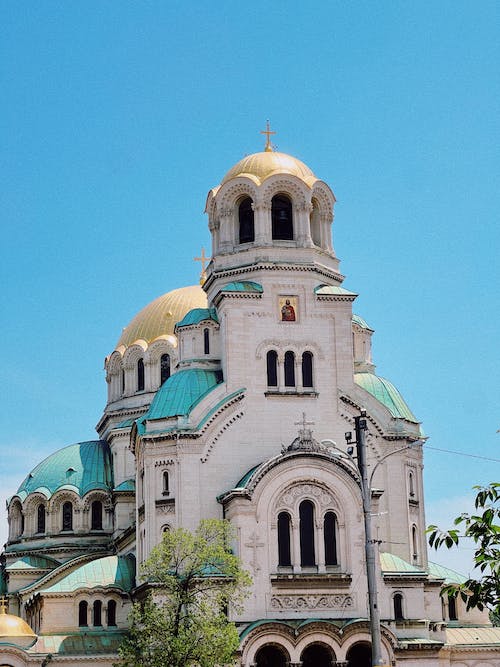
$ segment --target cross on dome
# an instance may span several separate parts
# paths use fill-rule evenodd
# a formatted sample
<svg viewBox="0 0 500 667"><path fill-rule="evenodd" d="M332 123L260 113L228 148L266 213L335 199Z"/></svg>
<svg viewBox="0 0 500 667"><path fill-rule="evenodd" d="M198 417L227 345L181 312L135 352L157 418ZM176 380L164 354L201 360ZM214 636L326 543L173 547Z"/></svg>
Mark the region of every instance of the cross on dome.
<svg viewBox="0 0 500 667"><path fill-rule="evenodd" d="M206 257L204 247L202 247L201 256L199 257L194 257L193 260L201 262L202 270L200 276L200 285L203 285L206 280L206 269L211 259L210 255Z"/></svg>
<svg viewBox="0 0 500 667"><path fill-rule="evenodd" d="M264 134L266 135L266 139L265 152L273 152L273 148L271 143L270 140L270 135L272 135L276 134L276 131L271 131L270 128L270 123L268 119L266 122L266 130L259 133Z"/></svg>

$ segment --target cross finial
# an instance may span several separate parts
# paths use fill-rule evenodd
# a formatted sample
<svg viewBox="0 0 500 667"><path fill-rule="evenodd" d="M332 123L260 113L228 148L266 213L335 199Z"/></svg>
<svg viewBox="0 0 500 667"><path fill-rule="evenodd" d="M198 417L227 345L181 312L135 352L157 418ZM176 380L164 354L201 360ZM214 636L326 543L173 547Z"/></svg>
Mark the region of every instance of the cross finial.
<svg viewBox="0 0 500 667"><path fill-rule="evenodd" d="M4 596L1 596L0 599L0 613L7 613L8 603L8 598Z"/></svg>
<svg viewBox="0 0 500 667"><path fill-rule="evenodd" d="M266 122L266 130L264 131L259 132L266 135L266 139L265 152L272 152L273 150L272 143L271 145L270 139L270 135L272 135L276 134L276 132L270 130L270 123L268 119Z"/></svg>
<svg viewBox="0 0 500 667"><path fill-rule="evenodd" d="M200 284L203 285L206 280L206 267L210 261L211 257L205 255L205 251L202 246L201 257L194 257L193 260L201 262L202 270L200 276Z"/></svg>
<svg viewBox="0 0 500 667"><path fill-rule="evenodd" d="M306 418L306 414L304 411L302 414L302 421L296 422L295 425L302 426L302 430L306 430L306 427L309 425L314 425L314 422L307 422Z"/></svg>

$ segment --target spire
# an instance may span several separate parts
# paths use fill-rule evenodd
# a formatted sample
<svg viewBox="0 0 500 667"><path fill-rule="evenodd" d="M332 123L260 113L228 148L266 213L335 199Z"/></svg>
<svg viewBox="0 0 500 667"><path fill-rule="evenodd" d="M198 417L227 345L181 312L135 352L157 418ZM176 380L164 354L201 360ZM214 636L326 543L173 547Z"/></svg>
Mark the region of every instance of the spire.
<svg viewBox="0 0 500 667"><path fill-rule="evenodd" d="M273 147L270 141L270 135L272 135L276 134L276 132L270 130L270 123L268 119L266 122L266 130L259 133L267 135L266 138L265 152L273 152Z"/></svg>

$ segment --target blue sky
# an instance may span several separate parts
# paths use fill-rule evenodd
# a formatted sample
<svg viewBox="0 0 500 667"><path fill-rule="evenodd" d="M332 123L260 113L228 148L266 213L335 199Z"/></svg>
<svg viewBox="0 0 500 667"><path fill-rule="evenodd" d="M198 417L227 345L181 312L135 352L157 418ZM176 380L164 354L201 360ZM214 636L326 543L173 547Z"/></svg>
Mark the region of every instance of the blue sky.
<svg viewBox="0 0 500 667"><path fill-rule="evenodd" d="M333 188L337 198L333 240L349 289L361 294L354 309L375 329L374 354L379 374L395 382L430 436L425 464L428 521L444 520L464 509L472 485L499 479L498 351L500 67L500 5L496 2L293 2L255 3L93 2L2 3L0 27L2 246L2 339L1 490L8 496L34 464L59 446L91 438L105 402L104 356L112 351L122 329L140 308L165 291L198 281L198 268L191 258L210 242L203 210L206 194L242 156L262 149L261 130L270 117L278 149L302 159Z"/></svg>

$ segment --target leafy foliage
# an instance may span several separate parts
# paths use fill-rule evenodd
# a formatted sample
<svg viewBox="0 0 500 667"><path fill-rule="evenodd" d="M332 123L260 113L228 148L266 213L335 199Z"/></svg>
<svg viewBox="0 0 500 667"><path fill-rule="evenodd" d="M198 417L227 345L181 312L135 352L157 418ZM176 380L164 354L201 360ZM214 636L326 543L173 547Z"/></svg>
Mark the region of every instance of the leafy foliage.
<svg viewBox="0 0 500 667"><path fill-rule="evenodd" d="M230 607L237 612L240 608L251 581L247 572L242 569L240 559L230 552L228 547L233 536L229 522L217 520L202 521L194 534L182 528L165 532L161 543L155 547L141 569L142 576L151 584L153 591L143 603L134 604L130 617L131 628L129 635L120 648L120 667L209 667L234 664L234 655L240 641L235 625L229 621L226 611Z"/></svg>
<svg viewBox="0 0 500 667"><path fill-rule="evenodd" d="M461 539L470 538L475 544L474 561L482 576L476 579L472 578L461 584L451 584L443 588L443 593L451 597L460 596L465 603L467 609L476 608L482 610L486 607L492 611L497 617L500 613L500 483L494 482L485 487L477 486L473 487L477 492L475 503L475 507L478 512L473 514L463 513L454 520L454 525L461 527L443 531L434 525L428 526L429 540L430 546L437 549L443 545L450 548L459 544Z"/></svg>

